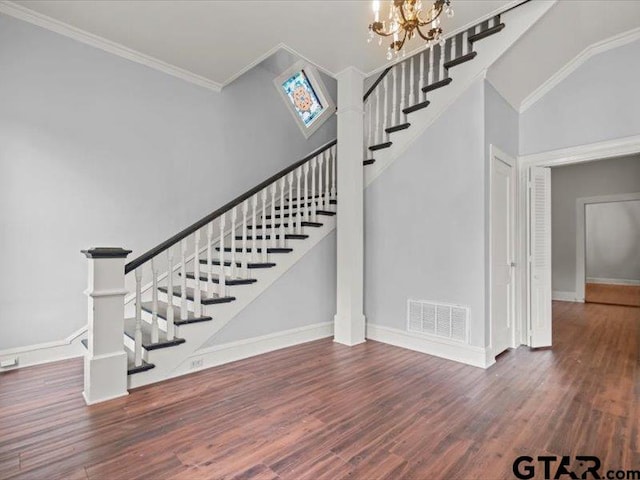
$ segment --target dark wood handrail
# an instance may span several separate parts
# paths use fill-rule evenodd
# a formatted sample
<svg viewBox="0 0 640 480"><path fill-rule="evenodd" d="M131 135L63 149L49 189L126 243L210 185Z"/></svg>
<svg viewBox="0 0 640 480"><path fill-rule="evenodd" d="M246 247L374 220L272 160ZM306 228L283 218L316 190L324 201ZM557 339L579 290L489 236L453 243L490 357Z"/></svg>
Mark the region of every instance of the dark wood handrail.
<svg viewBox="0 0 640 480"><path fill-rule="evenodd" d="M158 245L125 265L125 274L129 273L152 259L160 253L166 250L217 218L224 213L237 206L263 189L281 178L316 156L337 144L337 140L332 140L298 161L282 170L245 193L239 196L225 205Z"/></svg>
<svg viewBox="0 0 640 480"><path fill-rule="evenodd" d="M394 66L390 66L385 69L375 81L367 91L363 97L363 102L367 100L367 99L375 89L377 86L383 79L392 68Z"/></svg>

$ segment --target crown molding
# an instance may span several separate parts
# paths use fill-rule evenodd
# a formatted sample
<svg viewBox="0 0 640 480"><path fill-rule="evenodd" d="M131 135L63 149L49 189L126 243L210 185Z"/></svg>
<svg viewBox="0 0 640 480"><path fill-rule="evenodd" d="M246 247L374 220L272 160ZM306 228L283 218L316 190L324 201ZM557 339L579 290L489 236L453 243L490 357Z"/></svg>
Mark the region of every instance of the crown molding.
<svg viewBox="0 0 640 480"><path fill-rule="evenodd" d="M592 57L598 54L623 46L636 40L640 39L640 28L635 28L591 45L586 48L554 74L522 101L518 110L523 113L543 97L572 73Z"/></svg>
<svg viewBox="0 0 640 480"><path fill-rule="evenodd" d="M216 92L221 91L223 85L189 71L137 51L115 42L106 39L34 11L9 1L0 0L0 12L65 36L126 59L162 72Z"/></svg>

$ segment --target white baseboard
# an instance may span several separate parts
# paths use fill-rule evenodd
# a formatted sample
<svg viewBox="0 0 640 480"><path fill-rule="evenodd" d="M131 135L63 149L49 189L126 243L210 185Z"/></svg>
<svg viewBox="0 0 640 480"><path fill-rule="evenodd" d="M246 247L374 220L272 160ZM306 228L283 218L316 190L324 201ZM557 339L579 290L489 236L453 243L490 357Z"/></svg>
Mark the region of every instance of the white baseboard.
<svg viewBox="0 0 640 480"><path fill-rule="evenodd" d="M578 302L575 292L559 291L553 291L552 294L552 300L560 301L577 302Z"/></svg>
<svg viewBox="0 0 640 480"><path fill-rule="evenodd" d="M367 338L373 340L435 356L481 368L487 368L496 362L489 349L445 340L436 339L420 335L389 327L382 326L368 323L367 326Z"/></svg>
<svg viewBox="0 0 640 480"><path fill-rule="evenodd" d="M193 353L178 367L172 376L176 376L236 361L265 353L300 344L333 336L333 322L324 322L261 336L204 348ZM193 360L202 360L202 365L196 368L190 368Z"/></svg>
<svg viewBox="0 0 640 480"><path fill-rule="evenodd" d="M66 359L79 357L83 356L86 351L80 342L85 335L87 330L86 325L67 337L63 340L21 347L0 351L0 361L15 359L17 365L4 368L0 368L0 373L24 367L42 364Z"/></svg>
<svg viewBox="0 0 640 480"><path fill-rule="evenodd" d="M640 285L640 280L626 279L605 278L599 277L588 277L586 281L589 283L601 284L616 285Z"/></svg>

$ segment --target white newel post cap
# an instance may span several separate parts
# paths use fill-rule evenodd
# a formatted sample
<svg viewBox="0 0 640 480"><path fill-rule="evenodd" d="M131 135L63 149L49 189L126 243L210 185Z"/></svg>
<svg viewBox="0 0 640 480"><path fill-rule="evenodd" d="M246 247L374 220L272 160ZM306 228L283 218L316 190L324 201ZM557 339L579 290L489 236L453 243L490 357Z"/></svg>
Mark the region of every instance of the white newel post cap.
<svg viewBox="0 0 640 480"><path fill-rule="evenodd" d="M84 380L84 390L83 395L87 404L91 404L127 395L127 357L123 344L124 326L124 297L128 293L125 288L124 263L131 250L112 247L98 247L81 251L89 259L88 278L88 287L85 293L88 298L88 332L87 345L88 351L85 357Z"/></svg>

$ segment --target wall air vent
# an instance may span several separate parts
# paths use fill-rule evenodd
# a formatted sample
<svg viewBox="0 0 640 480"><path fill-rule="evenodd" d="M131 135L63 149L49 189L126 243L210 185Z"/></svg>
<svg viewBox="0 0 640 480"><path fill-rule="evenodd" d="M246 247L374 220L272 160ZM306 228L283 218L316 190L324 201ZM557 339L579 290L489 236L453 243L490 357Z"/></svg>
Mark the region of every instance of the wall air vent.
<svg viewBox="0 0 640 480"><path fill-rule="evenodd" d="M407 317L407 330L411 332L468 343L469 311L468 307L457 305L412 300L408 300Z"/></svg>

